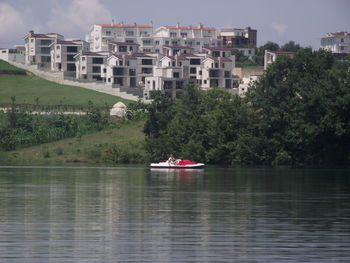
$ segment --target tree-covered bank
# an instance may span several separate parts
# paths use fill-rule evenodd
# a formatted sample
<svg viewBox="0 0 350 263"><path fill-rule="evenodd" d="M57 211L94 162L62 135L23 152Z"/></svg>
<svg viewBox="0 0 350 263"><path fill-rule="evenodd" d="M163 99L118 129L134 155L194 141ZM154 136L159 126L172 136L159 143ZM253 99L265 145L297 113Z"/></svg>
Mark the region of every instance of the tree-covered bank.
<svg viewBox="0 0 350 263"><path fill-rule="evenodd" d="M181 98L175 101L158 94L149 108L149 116L144 128L147 150L153 160L165 159L171 152L180 158L188 158L209 163L286 165L350 164L350 74L348 67L337 64L332 54L324 51L313 52L309 49L300 49L293 58L280 56L276 62L271 65L266 72L250 90L245 98L240 98L218 89L214 89L204 92L193 86L187 86Z"/></svg>

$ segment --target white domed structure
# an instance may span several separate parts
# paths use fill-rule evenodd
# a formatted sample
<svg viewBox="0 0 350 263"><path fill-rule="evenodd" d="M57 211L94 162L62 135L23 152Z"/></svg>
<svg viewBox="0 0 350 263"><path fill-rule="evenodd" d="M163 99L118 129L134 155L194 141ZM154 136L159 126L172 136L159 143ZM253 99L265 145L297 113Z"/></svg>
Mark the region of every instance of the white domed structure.
<svg viewBox="0 0 350 263"><path fill-rule="evenodd" d="M120 102L119 102L115 104L110 111L110 115L112 118L112 116L120 118L122 118L126 115L127 109L126 105L124 103Z"/></svg>

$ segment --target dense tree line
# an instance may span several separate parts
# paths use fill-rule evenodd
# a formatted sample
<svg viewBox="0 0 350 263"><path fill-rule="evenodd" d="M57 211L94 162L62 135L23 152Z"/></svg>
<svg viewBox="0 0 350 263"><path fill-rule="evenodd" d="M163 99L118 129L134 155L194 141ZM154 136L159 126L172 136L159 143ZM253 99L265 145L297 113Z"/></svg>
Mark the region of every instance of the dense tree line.
<svg viewBox="0 0 350 263"><path fill-rule="evenodd" d="M20 110L13 101L12 109L8 113L0 112L0 150L6 151L13 150L17 148L45 143L71 137L78 137L87 133L102 129L108 126L108 114L102 111L97 107L90 105L91 106L86 115L82 116L76 115L65 115L59 112L54 112L50 114L32 114L32 113Z"/></svg>
<svg viewBox="0 0 350 263"><path fill-rule="evenodd" d="M191 85L185 87L182 97L174 101L157 93L153 102L149 107L149 116L144 128L146 136L146 146L152 160L166 159L170 152L180 158L188 158L209 163L244 164L291 165L346 164L350 164L350 73L347 67L337 65L332 54L324 51L313 52L309 49L300 49L293 58L281 56L269 67L265 73L250 89L245 98L240 98L223 90L215 88L205 92Z"/></svg>

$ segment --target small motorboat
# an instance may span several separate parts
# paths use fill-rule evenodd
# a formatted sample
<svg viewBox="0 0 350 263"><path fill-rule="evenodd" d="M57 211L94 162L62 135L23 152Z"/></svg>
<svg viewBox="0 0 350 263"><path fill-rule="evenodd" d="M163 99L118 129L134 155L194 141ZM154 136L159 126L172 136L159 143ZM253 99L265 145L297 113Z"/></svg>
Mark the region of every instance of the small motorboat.
<svg viewBox="0 0 350 263"><path fill-rule="evenodd" d="M150 166L151 168L155 168L160 169L158 168L173 169L199 169L204 168L205 164L203 163L199 163L188 160L180 160L174 163L166 161L161 161L157 163L151 163Z"/></svg>

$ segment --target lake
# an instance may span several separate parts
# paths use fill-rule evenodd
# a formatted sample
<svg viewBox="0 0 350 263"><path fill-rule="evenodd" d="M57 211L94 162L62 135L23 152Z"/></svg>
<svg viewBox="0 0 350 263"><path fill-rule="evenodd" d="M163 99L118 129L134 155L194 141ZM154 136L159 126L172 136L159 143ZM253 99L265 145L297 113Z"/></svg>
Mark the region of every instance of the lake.
<svg viewBox="0 0 350 263"><path fill-rule="evenodd" d="M0 262L281 262L350 262L350 169L239 168L209 167L203 170L187 170L173 171L151 170L146 167L20 167L0 166Z"/></svg>

